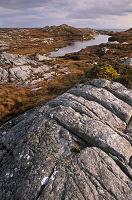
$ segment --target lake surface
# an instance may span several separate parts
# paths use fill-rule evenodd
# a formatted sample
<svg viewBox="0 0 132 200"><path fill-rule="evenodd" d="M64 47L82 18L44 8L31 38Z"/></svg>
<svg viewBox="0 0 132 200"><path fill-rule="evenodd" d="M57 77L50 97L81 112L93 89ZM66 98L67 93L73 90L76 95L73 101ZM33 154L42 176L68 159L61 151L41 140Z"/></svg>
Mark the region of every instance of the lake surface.
<svg viewBox="0 0 132 200"><path fill-rule="evenodd" d="M54 57L63 56L68 53L71 53L80 51L82 49L87 47L88 46L98 45L102 43L106 43L108 42L108 38L111 36L105 35L98 35L93 37L96 39L86 41L78 42L74 42L70 45L67 46L63 48L60 48L58 51L54 52L50 52L49 58L50 57Z"/></svg>

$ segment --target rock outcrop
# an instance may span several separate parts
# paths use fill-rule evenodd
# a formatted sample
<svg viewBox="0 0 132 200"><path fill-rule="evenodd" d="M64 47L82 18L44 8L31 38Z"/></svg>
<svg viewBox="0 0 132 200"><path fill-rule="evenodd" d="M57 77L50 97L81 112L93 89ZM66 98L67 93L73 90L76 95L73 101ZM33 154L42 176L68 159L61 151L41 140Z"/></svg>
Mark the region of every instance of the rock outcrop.
<svg viewBox="0 0 132 200"><path fill-rule="evenodd" d="M0 81L1 83L8 82L14 82L14 81L19 83L19 85L22 84L26 85L30 84L33 85L46 80L53 79L59 75L62 74L62 72L57 73L57 68L60 68L60 72L61 70L61 66L53 65L47 65L42 62L42 61L47 60L52 60L53 58L46 57L44 54L43 56L39 54L38 53L36 57L37 61L29 58L31 57L25 55L15 54L3 53L1 54L0 55L0 65L2 65L2 67L0 67ZM63 72L63 75L64 74L69 73L71 72Z"/></svg>
<svg viewBox="0 0 132 200"><path fill-rule="evenodd" d="M58 200L92 200L96 199L119 200L128 200L132 199L131 192L131 155L132 151L131 142L131 121L132 111L131 107L132 103L132 91L127 89L123 85L103 79L93 79L90 83L78 84L62 95L52 100L43 106L37 107L15 118L3 125L0 129L0 158L1 162L0 167L1 174L0 179L0 200Z"/></svg>

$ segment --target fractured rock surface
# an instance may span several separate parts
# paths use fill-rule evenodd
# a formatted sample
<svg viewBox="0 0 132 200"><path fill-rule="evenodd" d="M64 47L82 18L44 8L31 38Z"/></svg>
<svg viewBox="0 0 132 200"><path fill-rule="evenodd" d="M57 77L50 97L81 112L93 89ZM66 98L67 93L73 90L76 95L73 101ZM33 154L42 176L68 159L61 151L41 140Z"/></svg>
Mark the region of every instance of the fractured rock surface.
<svg viewBox="0 0 132 200"><path fill-rule="evenodd" d="M99 199L121 200L132 199L131 192L131 156L132 152L131 141L131 119L132 113L131 104L132 92L120 84L102 79L94 79L89 83L76 85L65 93L57 98L52 100L43 106L32 109L8 122L0 128L0 170L1 174L0 179L0 200L13 200L17 199L22 200L89 200Z"/></svg>
<svg viewBox="0 0 132 200"><path fill-rule="evenodd" d="M47 60L52 60L51 58L37 54L38 61L30 59L31 58L25 55L13 54L6 53L2 53L1 55L0 53L0 65L1 63L2 67L0 67L0 81L1 83L6 82L12 82L16 81L23 85L27 85L29 84L34 85L42 81L46 80L53 79L59 75L62 74L71 73L69 72L56 72L57 70L56 71L57 66L55 65L52 66L48 65L47 65L40 61Z"/></svg>

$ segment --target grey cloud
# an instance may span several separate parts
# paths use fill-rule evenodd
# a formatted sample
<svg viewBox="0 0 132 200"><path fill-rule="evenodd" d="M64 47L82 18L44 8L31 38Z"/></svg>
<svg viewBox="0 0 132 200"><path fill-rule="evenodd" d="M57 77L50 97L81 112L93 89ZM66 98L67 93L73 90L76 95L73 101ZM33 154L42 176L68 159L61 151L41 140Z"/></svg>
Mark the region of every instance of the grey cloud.
<svg viewBox="0 0 132 200"><path fill-rule="evenodd" d="M116 15L120 16L121 15L125 15L132 12L132 5L131 0L121 0L123 1L117 0L93 0L85 1L87 0L83 0L81 1L80 2L80 7L78 6L77 8L76 6L74 7L72 12L69 13L69 17L72 18L79 18L83 19L90 18L96 18L105 15ZM73 1L74 3L74 0Z"/></svg>
<svg viewBox="0 0 132 200"><path fill-rule="evenodd" d="M42 6L46 3L51 3L54 1L52 0L1 0L0 5L2 7L12 9L17 9L19 10L27 8L37 7Z"/></svg>
<svg viewBox="0 0 132 200"><path fill-rule="evenodd" d="M88 20L107 19L111 16L111 17L116 16L119 20L119 16L126 16L132 12L132 5L131 0L0 0L0 10L1 22L0 24L5 24L2 26L8 26L12 24L12 27L17 27L18 25L22 27L26 26L27 27L35 26L40 24L40 26L49 25L58 25L63 23L72 24L76 26L78 20L79 22L83 24L83 20L86 21L86 19L89 23L93 23ZM25 21L25 17L26 15L26 19ZM84 24L86 23L85 21Z"/></svg>
<svg viewBox="0 0 132 200"><path fill-rule="evenodd" d="M78 18L76 17L86 18L91 16L94 14L111 14L120 15L128 12L132 12L132 5L131 0L62 0L64 1L60 0L1 0L0 7L11 9L15 9L20 10L32 8L42 7L46 7L46 8L48 12L48 9L52 10L58 9L69 12L69 16Z"/></svg>

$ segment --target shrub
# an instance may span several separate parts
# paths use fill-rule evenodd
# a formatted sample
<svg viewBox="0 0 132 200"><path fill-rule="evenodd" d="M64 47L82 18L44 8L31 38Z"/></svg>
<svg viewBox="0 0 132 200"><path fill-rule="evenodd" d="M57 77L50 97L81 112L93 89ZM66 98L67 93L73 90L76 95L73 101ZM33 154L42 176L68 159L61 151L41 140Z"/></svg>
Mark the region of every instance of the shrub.
<svg viewBox="0 0 132 200"><path fill-rule="evenodd" d="M108 64L104 65L105 66L101 65L95 65L87 74L88 77L91 78L105 78L111 80L115 78L119 77L120 73L119 75L116 70L110 65Z"/></svg>

